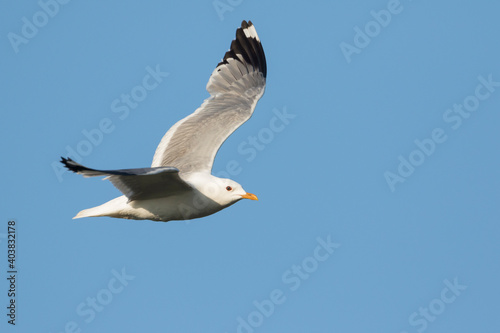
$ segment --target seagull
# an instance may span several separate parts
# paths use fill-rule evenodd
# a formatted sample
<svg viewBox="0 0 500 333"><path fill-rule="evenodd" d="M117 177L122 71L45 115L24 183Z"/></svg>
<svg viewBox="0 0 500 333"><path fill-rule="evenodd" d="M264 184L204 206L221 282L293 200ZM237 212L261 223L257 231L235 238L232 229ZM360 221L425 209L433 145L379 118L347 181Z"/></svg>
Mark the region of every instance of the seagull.
<svg viewBox="0 0 500 333"><path fill-rule="evenodd" d="M230 179L219 178L211 174L214 159L221 145L233 132L251 117L258 101L265 92L267 68L265 55L259 37L251 21L243 21L236 31L236 37L232 42L229 49L210 76L206 88L210 95L195 112L180 120L165 133L155 152L151 167L145 168L110 170L100 170L88 168L68 158L61 157L61 161L67 169L85 177L105 176L123 195L98 206L80 211L74 218L106 216L116 218L160 221L187 220L208 216L228 207L242 199L258 200L257 196L246 192L241 185Z"/></svg>

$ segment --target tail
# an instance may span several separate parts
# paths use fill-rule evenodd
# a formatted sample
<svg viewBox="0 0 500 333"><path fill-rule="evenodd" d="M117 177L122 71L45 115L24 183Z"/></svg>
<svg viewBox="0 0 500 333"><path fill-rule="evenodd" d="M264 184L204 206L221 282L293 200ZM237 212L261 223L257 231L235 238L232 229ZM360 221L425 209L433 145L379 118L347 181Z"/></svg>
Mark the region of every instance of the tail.
<svg viewBox="0 0 500 333"><path fill-rule="evenodd" d="M77 213L77 215L73 217L73 219L77 219L87 217L94 217L105 216L107 215L99 210L100 206L96 206L98 207L95 207L83 210Z"/></svg>
<svg viewBox="0 0 500 333"><path fill-rule="evenodd" d="M99 206L98 206L80 211L77 215L72 218L75 219L87 217L101 217L105 216L112 217L121 217L123 210L127 203L127 198L124 196L122 196L111 200Z"/></svg>

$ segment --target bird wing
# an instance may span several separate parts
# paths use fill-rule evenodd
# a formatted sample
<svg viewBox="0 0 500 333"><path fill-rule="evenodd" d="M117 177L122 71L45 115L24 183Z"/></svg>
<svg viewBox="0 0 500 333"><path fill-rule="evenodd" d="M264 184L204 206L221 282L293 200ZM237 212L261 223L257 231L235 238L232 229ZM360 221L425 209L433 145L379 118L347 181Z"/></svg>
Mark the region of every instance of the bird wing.
<svg viewBox="0 0 500 333"><path fill-rule="evenodd" d="M130 201L151 199L176 195L182 192L192 190L191 186L179 177L179 169L171 167L142 168L132 169L108 170L99 170L88 168L70 159L62 158L61 161L69 170L87 177L102 176L108 176L104 179L109 179L113 185L125 195Z"/></svg>
<svg viewBox="0 0 500 333"><path fill-rule="evenodd" d="M210 172L217 152L222 144L234 131L251 117L257 102L264 93L267 73L265 55L257 33L251 21L243 21L240 28L236 32L236 39L232 41L230 49L212 73L206 88L211 95L195 112L178 122L165 134L156 150L151 167L174 166L182 172L192 172L197 171Z"/></svg>

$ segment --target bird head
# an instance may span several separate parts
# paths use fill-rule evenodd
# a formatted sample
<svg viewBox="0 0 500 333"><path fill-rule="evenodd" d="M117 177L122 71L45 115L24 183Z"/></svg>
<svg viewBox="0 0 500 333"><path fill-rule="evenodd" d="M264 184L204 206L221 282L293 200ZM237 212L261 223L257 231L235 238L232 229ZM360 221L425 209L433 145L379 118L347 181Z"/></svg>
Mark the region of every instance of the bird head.
<svg viewBox="0 0 500 333"><path fill-rule="evenodd" d="M244 190L240 184L230 179L216 177L211 175L208 178L205 176L198 178L197 176L195 182L195 187L204 195L222 206L229 206L242 199L258 200L257 196Z"/></svg>

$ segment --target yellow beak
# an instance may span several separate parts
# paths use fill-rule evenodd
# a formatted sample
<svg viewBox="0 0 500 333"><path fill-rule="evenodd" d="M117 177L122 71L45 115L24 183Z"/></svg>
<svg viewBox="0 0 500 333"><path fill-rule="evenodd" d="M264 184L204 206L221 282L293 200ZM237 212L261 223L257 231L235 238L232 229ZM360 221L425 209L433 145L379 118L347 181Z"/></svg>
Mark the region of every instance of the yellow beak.
<svg viewBox="0 0 500 333"><path fill-rule="evenodd" d="M257 196L251 193L247 193L243 195L241 195L242 198L247 199L254 200L258 200Z"/></svg>

